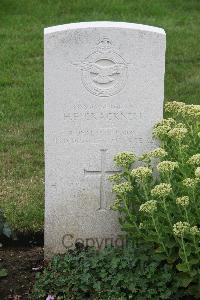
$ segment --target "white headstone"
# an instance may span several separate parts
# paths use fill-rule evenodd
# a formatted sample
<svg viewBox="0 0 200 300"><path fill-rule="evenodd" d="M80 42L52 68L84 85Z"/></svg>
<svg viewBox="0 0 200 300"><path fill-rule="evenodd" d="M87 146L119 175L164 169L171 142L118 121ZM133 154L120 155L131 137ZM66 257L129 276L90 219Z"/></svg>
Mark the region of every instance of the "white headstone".
<svg viewBox="0 0 200 300"><path fill-rule="evenodd" d="M45 227L45 251L47 258L56 253L60 253L73 246L77 241L100 248L109 243L115 244L120 243L120 230L116 213L109 209L114 198L111 192L111 186L107 177L117 171L113 163L113 156L120 151L133 151L140 154L155 147L152 137L152 126L162 118L163 110L165 55L165 33L163 29L137 24L109 22L74 23L45 29L45 164L46 175L45 184L46 188Z"/></svg>

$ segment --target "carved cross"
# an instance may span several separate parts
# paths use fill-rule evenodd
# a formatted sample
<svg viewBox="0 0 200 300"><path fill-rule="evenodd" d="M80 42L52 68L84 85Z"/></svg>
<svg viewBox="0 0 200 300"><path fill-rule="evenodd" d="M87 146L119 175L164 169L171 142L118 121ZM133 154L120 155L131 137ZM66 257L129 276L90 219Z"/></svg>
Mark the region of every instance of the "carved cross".
<svg viewBox="0 0 200 300"><path fill-rule="evenodd" d="M92 171L90 170L85 170L84 168L84 174L87 175L91 175L100 176L100 204L98 210L106 210L107 206L107 202L105 189L106 181L106 176L112 174L118 173L121 171L115 170L106 170L106 155L107 149L101 149L101 169Z"/></svg>

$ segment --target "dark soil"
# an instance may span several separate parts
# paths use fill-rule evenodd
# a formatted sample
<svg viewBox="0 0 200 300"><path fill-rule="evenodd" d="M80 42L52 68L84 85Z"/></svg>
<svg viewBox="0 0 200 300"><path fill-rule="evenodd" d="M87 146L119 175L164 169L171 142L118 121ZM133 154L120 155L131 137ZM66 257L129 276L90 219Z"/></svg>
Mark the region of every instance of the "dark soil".
<svg viewBox="0 0 200 300"><path fill-rule="evenodd" d="M3 241L3 245L0 248L0 269L3 268L7 270L8 274L6 277L0 277L0 300L24 300L28 299L28 295L33 285L36 273L42 271L44 263L43 258L43 247L38 242L28 239L24 241L19 240L11 243L10 241L8 242Z"/></svg>

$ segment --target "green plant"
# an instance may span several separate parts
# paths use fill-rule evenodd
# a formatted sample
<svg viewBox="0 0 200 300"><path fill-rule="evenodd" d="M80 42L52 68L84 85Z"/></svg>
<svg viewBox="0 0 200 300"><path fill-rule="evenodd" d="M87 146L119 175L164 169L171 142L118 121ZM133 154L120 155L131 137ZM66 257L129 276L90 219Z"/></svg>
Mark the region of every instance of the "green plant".
<svg viewBox="0 0 200 300"><path fill-rule="evenodd" d="M0 268L0 278L5 277L9 274L8 273L6 269L2 268Z"/></svg>
<svg viewBox="0 0 200 300"><path fill-rule="evenodd" d="M2 210L0 208L0 236L3 235L4 235L8 238L11 238L12 234L12 231L10 227L6 221L6 219L4 215Z"/></svg>
<svg viewBox="0 0 200 300"><path fill-rule="evenodd" d="M132 299L136 300L149 299L155 300L162 299L179 299L179 295L175 293L177 290L175 278L176 273L169 265L161 263L159 259L152 257L152 251L151 247L145 248L138 248L128 244L126 248L116 248L108 247L101 251L98 251L92 248L85 249L81 251L77 250L71 251L63 256L56 256L42 274L38 275L32 292L31 299L42 300L49 295L47 299L51 299L50 295L56 300L62 299L71 300L85 299L98 300L119 300Z"/></svg>
<svg viewBox="0 0 200 300"><path fill-rule="evenodd" d="M114 183L113 190L116 194L116 200L112 208L120 212L120 221L122 228L128 232L132 238L139 242L152 244L157 254L170 265L176 266L178 273L179 284L184 287L187 293L200 297L200 250L199 246L200 240L200 162L200 105L187 105L181 102L174 101L166 104L165 108L166 112L170 117L163 120L154 126L153 133L154 137L160 140L160 148L148 152L137 158L134 153L128 152L117 154L114 159L115 163L123 169L121 173L110 177ZM139 161L139 167L132 167L136 161Z"/></svg>
<svg viewBox="0 0 200 300"><path fill-rule="evenodd" d="M12 231L8 224L9 223L7 223L2 210L0 208L0 236L3 235L7 237L7 238L11 238L12 236ZM6 269L0 267L0 278L5 277L9 274L8 273Z"/></svg>

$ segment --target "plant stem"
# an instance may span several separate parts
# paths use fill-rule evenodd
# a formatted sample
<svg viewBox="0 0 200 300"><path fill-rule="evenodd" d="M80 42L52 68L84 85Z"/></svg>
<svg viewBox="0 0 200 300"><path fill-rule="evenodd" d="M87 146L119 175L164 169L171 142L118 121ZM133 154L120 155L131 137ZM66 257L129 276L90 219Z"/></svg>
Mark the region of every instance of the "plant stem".
<svg viewBox="0 0 200 300"><path fill-rule="evenodd" d="M185 206L184 205L184 209L187 222L190 223L189 220L187 210Z"/></svg>
<svg viewBox="0 0 200 300"><path fill-rule="evenodd" d="M183 235L181 235L181 241L184 254L185 258L185 261L187 265L188 269L189 273L190 271L190 266L188 261L186 252L185 248L185 244L183 240Z"/></svg>
<svg viewBox="0 0 200 300"><path fill-rule="evenodd" d="M146 200L147 202L149 198L148 195L145 185L144 181L142 185L144 193Z"/></svg>
<svg viewBox="0 0 200 300"><path fill-rule="evenodd" d="M163 199L164 209L166 213L167 218L171 228L173 229L173 226L169 215L168 212L166 205L166 202L164 198Z"/></svg>
<svg viewBox="0 0 200 300"><path fill-rule="evenodd" d="M194 189L192 189L192 197L195 208L198 213L199 209L196 204L195 193Z"/></svg>
<svg viewBox="0 0 200 300"><path fill-rule="evenodd" d="M193 241L195 248L195 249L197 253L198 258L200 259L200 256L198 251L199 249L197 243L196 245L196 240L194 234L193 236Z"/></svg>
<svg viewBox="0 0 200 300"><path fill-rule="evenodd" d="M132 216L130 212L126 201L126 197L122 197L124 198L124 202L125 208L127 212L128 216L135 226L138 232L140 232L140 231L135 221L132 220Z"/></svg>
<svg viewBox="0 0 200 300"><path fill-rule="evenodd" d="M151 215L153 223L153 224L155 228L156 232L158 236L159 243L161 244L164 251L167 255L168 257L168 253L166 248L164 244L161 240L161 236L157 227L153 214Z"/></svg>

